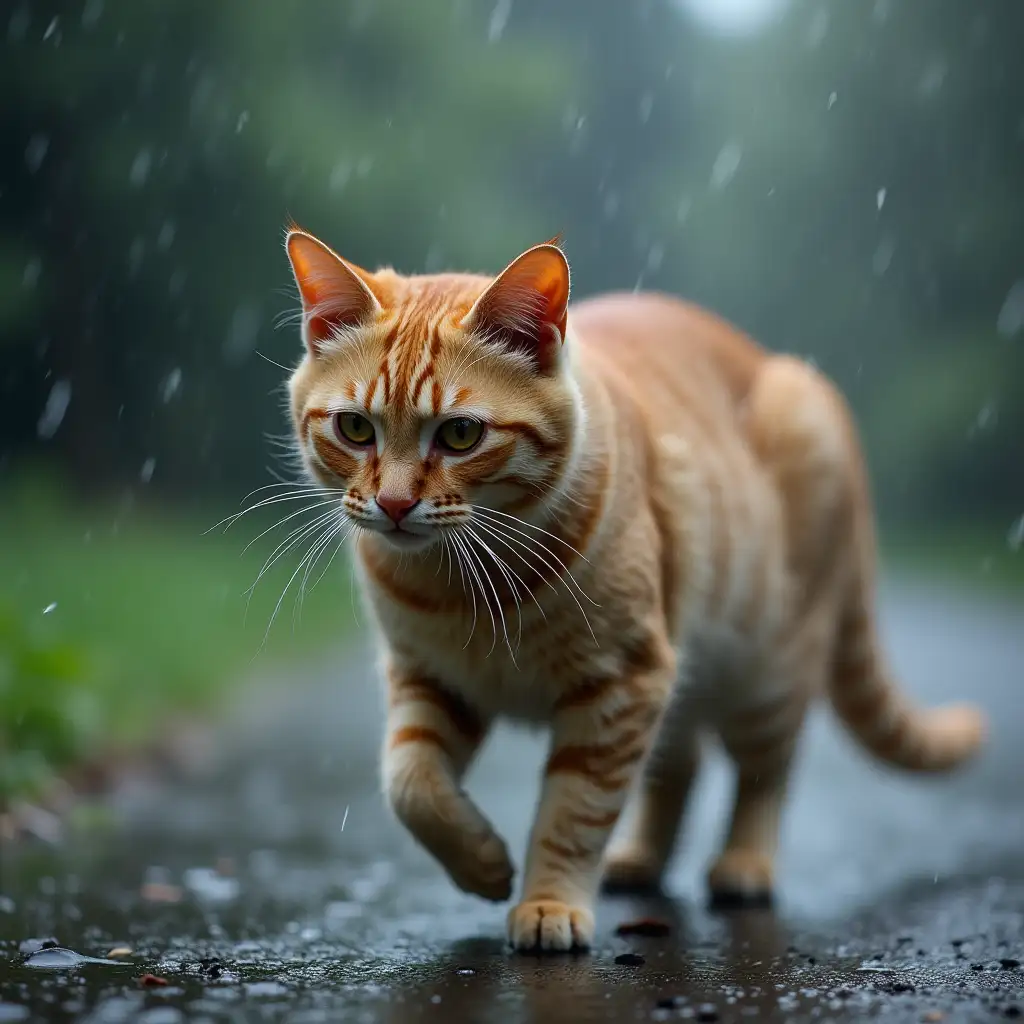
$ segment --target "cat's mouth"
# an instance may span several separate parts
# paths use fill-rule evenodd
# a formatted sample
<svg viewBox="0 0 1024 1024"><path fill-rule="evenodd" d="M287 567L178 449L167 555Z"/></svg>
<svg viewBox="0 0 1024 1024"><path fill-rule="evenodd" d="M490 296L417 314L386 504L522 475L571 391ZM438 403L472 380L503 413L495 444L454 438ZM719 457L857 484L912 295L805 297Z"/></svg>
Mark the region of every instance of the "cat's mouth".
<svg viewBox="0 0 1024 1024"><path fill-rule="evenodd" d="M389 544L399 550L406 551L422 550L432 545L435 539L433 533L429 534L415 533L400 527L385 531L374 531L380 537Z"/></svg>

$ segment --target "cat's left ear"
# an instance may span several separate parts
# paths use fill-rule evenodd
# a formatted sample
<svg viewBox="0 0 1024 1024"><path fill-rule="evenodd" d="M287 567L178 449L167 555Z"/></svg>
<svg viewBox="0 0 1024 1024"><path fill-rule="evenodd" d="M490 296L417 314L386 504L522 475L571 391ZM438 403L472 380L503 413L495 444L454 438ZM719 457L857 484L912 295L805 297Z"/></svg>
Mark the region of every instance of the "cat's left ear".
<svg viewBox="0 0 1024 1024"><path fill-rule="evenodd" d="M463 321L464 325L488 340L529 355L541 373L551 372L558 364L561 348L565 338L570 287L570 270L565 256L557 245L552 242L530 248L506 267L476 301Z"/></svg>

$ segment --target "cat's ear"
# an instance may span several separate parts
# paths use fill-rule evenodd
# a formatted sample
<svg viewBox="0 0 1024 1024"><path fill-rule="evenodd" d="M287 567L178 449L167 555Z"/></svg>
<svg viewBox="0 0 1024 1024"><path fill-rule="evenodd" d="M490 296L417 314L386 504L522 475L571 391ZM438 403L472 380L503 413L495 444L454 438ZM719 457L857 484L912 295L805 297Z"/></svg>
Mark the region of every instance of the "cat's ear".
<svg viewBox="0 0 1024 1024"><path fill-rule="evenodd" d="M530 248L505 268L476 301L464 319L463 324L483 337L529 355L541 372L550 372L556 366L565 337L570 286L570 270L564 254L554 241Z"/></svg>
<svg viewBox="0 0 1024 1024"><path fill-rule="evenodd" d="M344 260L312 235L293 227L286 236L286 250L302 301L303 311L302 336L311 354L318 354L324 343L332 339L339 329L354 327L371 320L381 309L381 303L370 287L368 273Z"/></svg>

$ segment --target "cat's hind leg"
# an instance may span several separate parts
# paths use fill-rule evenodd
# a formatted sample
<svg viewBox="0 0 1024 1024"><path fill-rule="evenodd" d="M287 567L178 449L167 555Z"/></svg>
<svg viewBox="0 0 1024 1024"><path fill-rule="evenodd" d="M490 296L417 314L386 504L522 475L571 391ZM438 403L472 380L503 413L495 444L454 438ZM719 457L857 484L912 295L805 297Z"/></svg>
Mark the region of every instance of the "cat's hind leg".
<svg viewBox="0 0 1024 1024"><path fill-rule="evenodd" d="M681 724L675 712L670 712L662 726L658 741L644 767L642 776L628 803L621 833L614 839L605 859L602 887L606 893L645 892L661 892L664 875L675 847L691 790L699 767L700 753L699 736L691 723Z"/></svg>

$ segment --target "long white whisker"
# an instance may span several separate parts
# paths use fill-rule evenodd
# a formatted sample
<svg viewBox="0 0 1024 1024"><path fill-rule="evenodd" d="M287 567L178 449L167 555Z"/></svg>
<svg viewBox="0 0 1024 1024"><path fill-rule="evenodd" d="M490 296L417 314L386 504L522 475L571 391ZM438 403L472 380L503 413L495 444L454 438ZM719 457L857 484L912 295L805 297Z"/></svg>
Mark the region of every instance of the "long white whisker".
<svg viewBox="0 0 1024 1024"><path fill-rule="evenodd" d="M466 524L464 528L472 536L474 540L493 560L509 586L516 606L517 620L517 628L516 651L521 646L523 625L522 618L522 608L517 586L516 580L530 593L521 580L493 550L487 543L483 540ZM515 664L515 655L509 644L510 653ZM508 636L506 630L506 641L508 644Z"/></svg>
<svg viewBox="0 0 1024 1024"><path fill-rule="evenodd" d="M557 589L545 575L534 565L519 552L512 547L507 538L488 524L481 522L477 522L476 526L507 548L525 565L536 573L541 581L557 594ZM546 619L546 613L533 591L512 568L505 563L508 569L522 585L541 613L542 617ZM531 550L524 543L522 546L527 550Z"/></svg>
<svg viewBox="0 0 1024 1024"><path fill-rule="evenodd" d="M503 609L494 584L479 554L474 550L472 543L475 539L468 533L463 537L467 541L466 548L467 552L475 562L491 590L503 628L503 633L508 644L509 642ZM492 609L481 584L482 595L489 611L492 623L492 645L488 653L487 658L492 654L497 644L497 623ZM511 654L511 647L509 643L509 649Z"/></svg>
<svg viewBox="0 0 1024 1024"><path fill-rule="evenodd" d="M330 498L304 507L286 516L263 531L247 543L243 549L243 553L269 533L296 517L326 506L333 506L336 510L339 506L339 501L335 498Z"/></svg>
<svg viewBox="0 0 1024 1024"><path fill-rule="evenodd" d="M536 554L535 548L539 548L552 558L561 568L562 572L572 583L579 595L595 607L600 607L583 590L565 563L546 545L539 538L533 537L516 528L504 523L493 520L487 520L485 513L493 510L484 510L474 506L473 511L474 516L480 515L481 520L488 521L495 528L500 528L506 535L510 532L525 538L533 547L527 548Z"/></svg>
<svg viewBox="0 0 1024 1024"><path fill-rule="evenodd" d="M507 526L500 528L493 524L489 524L492 531L500 540L504 534L503 542L507 546L514 544L521 547L540 560L555 573L555 577L565 586L567 593L576 604L583 616L589 632L597 645L600 646L585 610L579 599L562 574L558 573L536 549L503 533L503 531L511 528ZM584 598L597 607L596 603L591 600L579 587L579 585L564 566L565 572ZM546 552L558 561L557 557L549 549L543 548ZM540 575L535 566L530 566ZM534 541L533 537L527 539ZM484 523L478 523L482 527Z"/></svg>
<svg viewBox="0 0 1024 1024"><path fill-rule="evenodd" d="M320 557L334 539L345 527L347 520L343 511L340 507L336 513L337 521L319 538L314 546L315 553L308 563L298 590L295 604L293 608L293 632L301 616L309 577Z"/></svg>
<svg viewBox="0 0 1024 1024"><path fill-rule="evenodd" d="M479 586L482 599L486 602L477 571L469 559L466 542L463 537L453 534L452 539L459 554L460 571L465 566L466 573L469 578L469 592L471 597L473 617L469 636L463 649L468 647L473 638L478 619L477 598L476 593ZM488 605L488 610L491 615L492 627L494 626L493 614Z"/></svg>
<svg viewBox="0 0 1024 1024"><path fill-rule="evenodd" d="M474 514L482 513L499 516L513 521L523 526L543 534L562 544L583 561L590 564L585 555L559 536L518 517L489 507L474 506L473 510Z"/></svg>
<svg viewBox="0 0 1024 1024"><path fill-rule="evenodd" d="M348 539L354 532L358 526L354 521L349 526L348 530L341 536L323 569L310 588L310 592L315 589L318 584L329 570L337 555Z"/></svg>

